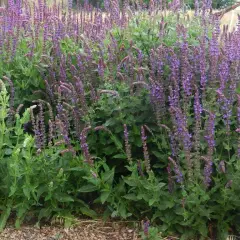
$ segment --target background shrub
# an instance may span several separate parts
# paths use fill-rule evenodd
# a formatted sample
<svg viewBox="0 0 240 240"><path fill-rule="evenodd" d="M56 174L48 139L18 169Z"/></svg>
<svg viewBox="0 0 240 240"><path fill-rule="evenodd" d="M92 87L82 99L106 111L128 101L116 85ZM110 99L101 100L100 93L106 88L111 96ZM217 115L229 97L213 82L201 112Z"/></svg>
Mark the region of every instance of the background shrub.
<svg viewBox="0 0 240 240"><path fill-rule="evenodd" d="M215 9L223 8L231 5L235 3L237 1L233 0L213 0L212 3L212 7ZM104 7L104 2L103 0L101 1L91 0L88 2L94 6ZM194 8L194 0L185 0L184 3L191 8ZM149 0L144 0L144 3L148 5L149 4ZM75 0L74 2L76 5L77 1ZM82 3L84 2L83 0ZM134 2L133 0L132 3ZM170 0L169 2L171 2Z"/></svg>

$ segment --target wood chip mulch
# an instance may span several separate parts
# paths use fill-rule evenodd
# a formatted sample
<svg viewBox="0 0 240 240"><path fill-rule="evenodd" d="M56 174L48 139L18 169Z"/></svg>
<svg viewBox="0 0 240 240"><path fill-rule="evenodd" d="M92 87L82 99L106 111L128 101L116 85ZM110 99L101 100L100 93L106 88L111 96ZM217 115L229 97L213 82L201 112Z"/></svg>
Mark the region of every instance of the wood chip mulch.
<svg viewBox="0 0 240 240"><path fill-rule="evenodd" d="M104 223L100 220L79 220L75 226L65 230L62 226L45 226L38 228L33 225L26 225L22 226L19 230L14 228L14 226L7 226L4 231L0 233L0 240L138 240L142 239L138 235L137 230L132 228L128 227L126 223L122 222L110 222Z"/></svg>

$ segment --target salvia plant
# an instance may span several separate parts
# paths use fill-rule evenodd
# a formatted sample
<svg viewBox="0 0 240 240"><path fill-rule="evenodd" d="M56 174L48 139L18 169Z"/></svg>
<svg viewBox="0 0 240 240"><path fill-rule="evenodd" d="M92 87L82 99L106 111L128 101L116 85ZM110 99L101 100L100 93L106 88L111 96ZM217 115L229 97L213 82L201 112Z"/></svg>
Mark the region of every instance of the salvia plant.
<svg viewBox="0 0 240 240"><path fill-rule="evenodd" d="M0 204L1 210L0 229L4 228L10 216L16 219L16 228L25 220L34 219L39 223L55 217L65 219L65 227L71 225L75 217L81 214L92 217L116 218L142 220L142 239L159 239L173 234L183 239L225 239L228 234L237 234L240 230L240 173L240 87L239 83L240 67L240 17L235 29L230 31L227 26L221 26L219 14L212 14L212 0L195 1L195 12L188 14L183 1L150 1L148 5L143 1L121 3L117 0L104 1L104 8L97 8L84 1L61 3L54 1L51 6L42 1L9 1L6 8L0 8L0 121L0 167L1 171ZM94 210L100 206L102 211L98 215Z"/></svg>

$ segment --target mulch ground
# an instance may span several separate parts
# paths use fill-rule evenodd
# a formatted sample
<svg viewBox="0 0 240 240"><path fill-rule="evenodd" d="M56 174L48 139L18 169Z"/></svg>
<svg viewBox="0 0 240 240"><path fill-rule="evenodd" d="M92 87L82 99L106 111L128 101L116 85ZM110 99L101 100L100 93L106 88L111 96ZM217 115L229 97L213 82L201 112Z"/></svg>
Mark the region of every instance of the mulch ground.
<svg viewBox="0 0 240 240"><path fill-rule="evenodd" d="M121 222L110 222L104 223L100 220L79 220L75 226L65 230L62 226L43 226L40 228L38 228L33 225L24 225L18 230L13 227L15 226L8 225L5 229L0 235L0 240L139 240L141 239L138 234L136 229L130 228L127 223Z"/></svg>

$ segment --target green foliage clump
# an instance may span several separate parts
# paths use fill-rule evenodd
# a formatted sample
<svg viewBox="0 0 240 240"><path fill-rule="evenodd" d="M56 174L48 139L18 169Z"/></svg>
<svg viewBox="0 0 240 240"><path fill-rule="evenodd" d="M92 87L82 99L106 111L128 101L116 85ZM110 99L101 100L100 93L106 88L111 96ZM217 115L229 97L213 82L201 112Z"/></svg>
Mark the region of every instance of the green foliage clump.
<svg viewBox="0 0 240 240"><path fill-rule="evenodd" d="M202 34L203 29L201 27L201 18L197 17L191 18L191 24L190 21L190 17L185 14L173 15L175 14L169 14L164 17L162 15L158 14L151 16L146 12L142 11L133 17L125 28L119 28L117 27L112 30L111 33L118 43L119 46L123 46L129 48L131 44L135 46L143 52L144 54L149 55L151 49L156 48L161 45L163 45L167 47L171 47L175 46L178 39L178 35L176 29L176 25L182 25L187 28L188 34L188 42L190 46L195 46L199 45L199 38ZM108 44L110 40L108 38L104 41ZM208 36L212 35L209 29Z"/></svg>
<svg viewBox="0 0 240 240"><path fill-rule="evenodd" d="M218 9L225 8L225 7L233 5L235 2L236 4L236 0L213 0L212 3L212 8L214 9ZM194 2L196 1L192 0L185 0L184 4L185 3L188 6L192 8L194 8Z"/></svg>

